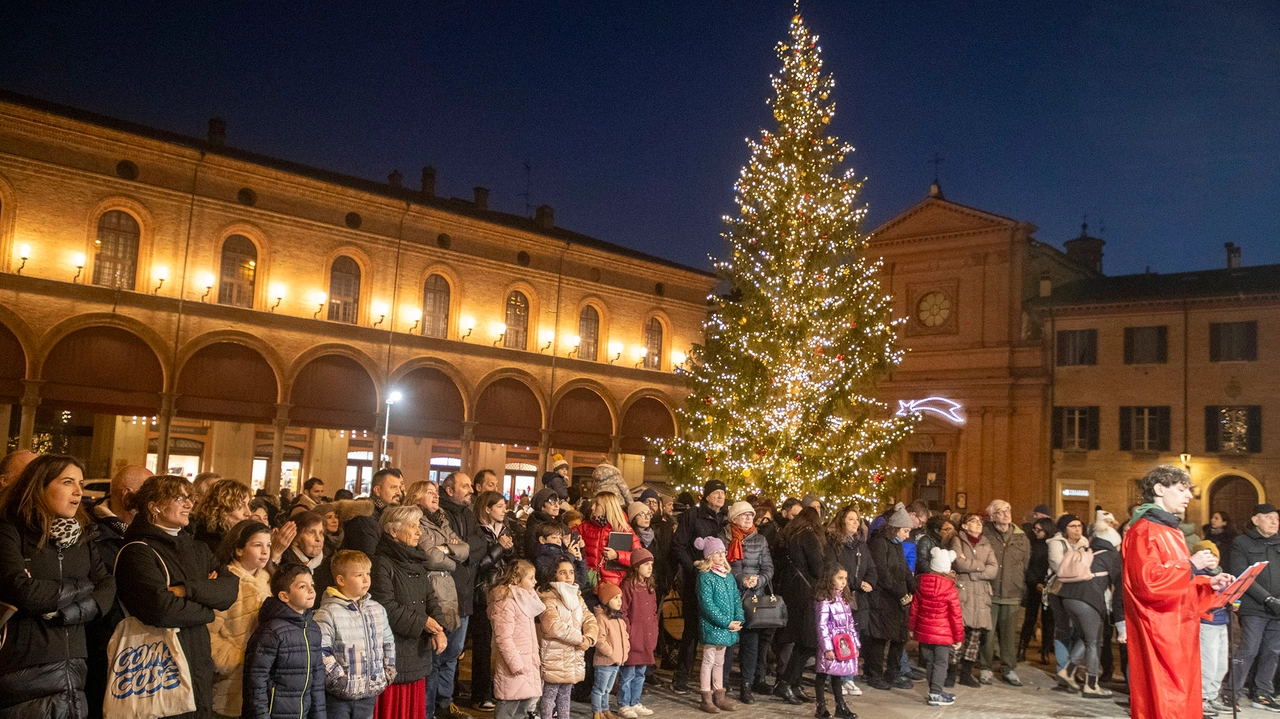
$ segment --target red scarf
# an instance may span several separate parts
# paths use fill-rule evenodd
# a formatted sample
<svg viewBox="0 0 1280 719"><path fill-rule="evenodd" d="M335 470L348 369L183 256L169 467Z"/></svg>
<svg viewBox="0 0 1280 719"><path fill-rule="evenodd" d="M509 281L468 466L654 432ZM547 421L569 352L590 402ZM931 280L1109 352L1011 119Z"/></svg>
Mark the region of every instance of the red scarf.
<svg viewBox="0 0 1280 719"><path fill-rule="evenodd" d="M754 526L746 530L741 529L737 524L730 524L732 531L732 537L726 552L726 557L728 562L740 561L744 558L743 543L743 539L756 531Z"/></svg>

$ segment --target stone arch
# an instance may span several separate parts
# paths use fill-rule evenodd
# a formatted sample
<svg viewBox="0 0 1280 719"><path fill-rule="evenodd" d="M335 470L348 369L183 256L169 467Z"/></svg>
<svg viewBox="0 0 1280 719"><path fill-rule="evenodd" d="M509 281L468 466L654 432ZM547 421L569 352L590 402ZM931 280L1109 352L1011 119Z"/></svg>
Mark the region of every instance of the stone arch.
<svg viewBox="0 0 1280 719"><path fill-rule="evenodd" d="M207 346L217 343L233 343L242 345L253 350L263 358L274 374L277 385L283 386L286 376L285 362L274 347L256 335L237 330L217 330L202 334L188 341L179 351L177 366L182 368L193 355ZM274 401L281 401L283 393L279 393Z"/></svg>
<svg viewBox="0 0 1280 719"><path fill-rule="evenodd" d="M466 401L465 385L460 383L456 370L446 363L423 358L401 366L388 386L401 393L402 399L393 410L391 416L390 433L402 436L445 438L456 439L461 437L469 408Z"/></svg>
<svg viewBox="0 0 1280 719"><path fill-rule="evenodd" d="M621 451L630 454L646 454L650 452L648 438L674 436L678 429L675 414L667 397L650 390L640 390L629 397L623 405L619 430Z"/></svg>
<svg viewBox="0 0 1280 719"><path fill-rule="evenodd" d="M84 250L85 262L82 273L83 278L92 278L96 253L95 244L98 237L98 224L103 214L115 210L123 211L129 214L138 222L140 230L134 286L124 288L133 291L141 292L149 290L157 280L152 262L155 232L155 222L150 212L142 202L126 196L111 196L98 203L88 215L86 237ZM85 284L91 284L90 280L86 279Z"/></svg>
<svg viewBox="0 0 1280 719"><path fill-rule="evenodd" d="M556 393L549 426L551 430L551 445L559 449L607 452L612 448L612 436L617 425L616 411L607 398L608 392L597 383L587 380L578 380L567 385Z"/></svg>
<svg viewBox="0 0 1280 719"><path fill-rule="evenodd" d="M527 373L515 370L493 372L478 388L473 408L474 438L479 441L514 444L539 445L546 415L546 402L535 388L536 384Z"/></svg>
<svg viewBox="0 0 1280 719"><path fill-rule="evenodd" d="M289 375L288 396L290 422L302 426L335 429L364 429L375 430L381 407L382 397L376 378L379 374L372 361L361 353L341 345L322 345L306 352L295 361Z"/></svg>
<svg viewBox="0 0 1280 719"><path fill-rule="evenodd" d="M18 266L22 264L22 260L17 257L17 241L15 237L16 218L18 209L18 200L11 184L4 175L0 173L0 267L4 267L7 272L14 272Z"/></svg>
<svg viewBox="0 0 1280 719"><path fill-rule="evenodd" d="M255 247L257 251L252 309L262 309L268 307L271 299L269 296L271 257L270 245L266 234L258 227L247 222L235 222L221 229L217 235L218 239L209 258L209 266L214 269L213 273L218 282L222 281L221 270L223 248L228 238L234 235L240 235L248 239Z"/></svg>
<svg viewBox="0 0 1280 719"><path fill-rule="evenodd" d="M116 324L95 324L64 333L49 345L42 362L40 395L44 401L87 408L105 414L126 414L149 415L157 413L161 405L161 395L166 385L164 365L152 346L137 334Z"/></svg>
<svg viewBox="0 0 1280 719"><path fill-rule="evenodd" d="M202 419L269 424L277 418L276 403L279 397L279 372L259 348L239 337L230 336L222 338L205 338L194 351L188 346L186 356L176 373L175 392L175 411L178 415Z"/></svg>
<svg viewBox="0 0 1280 719"><path fill-rule="evenodd" d="M40 342L36 334L24 319L4 305L0 305L0 325L4 325L15 337L19 342L24 354L24 376L32 378L36 376L38 368L36 364Z"/></svg>
<svg viewBox="0 0 1280 719"><path fill-rule="evenodd" d="M1240 507L1247 506L1251 510L1253 505L1266 501L1266 491L1262 484L1251 474L1237 469L1227 469L1217 473L1207 482L1207 490L1203 504L1203 519L1206 524L1214 512L1221 510L1228 511L1237 530L1242 532L1249 528L1249 516L1240 516ZM1230 502L1229 498L1221 496L1228 491L1233 494L1246 486L1251 486L1255 496L1253 502L1241 501ZM1228 503L1235 504L1236 507L1216 506L1215 500L1219 500L1217 505Z"/></svg>
<svg viewBox="0 0 1280 719"><path fill-rule="evenodd" d="M15 403L24 395L23 379L27 378L28 354L18 334L11 330L4 322L0 321L0 402Z"/></svg>
<svg viewBox="0 0 1280 719"><path fill-rule="evenodd" d="M164 379L163 386L168 388L172 373L170 362L172 350L167 341L151 326L133 318L113 313L89 313L74 316L60 322L47 330L39 342L34 359L29 359L30 376L35 377L43 374L43 366L51 350L63 339L69 335L80 330L95 327L115 327L126 331L142 339L151 349L159 360Z"/></svg>

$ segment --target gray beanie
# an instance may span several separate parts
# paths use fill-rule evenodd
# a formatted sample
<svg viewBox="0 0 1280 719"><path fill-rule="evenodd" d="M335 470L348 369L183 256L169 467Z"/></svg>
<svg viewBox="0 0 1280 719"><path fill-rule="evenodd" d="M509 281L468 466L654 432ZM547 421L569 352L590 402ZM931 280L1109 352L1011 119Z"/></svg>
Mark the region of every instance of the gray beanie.
<svg viewBox="0 0 1280 719"><path fill-rule="evenodd" d="M890 527L911 529L915 526L911 516L900 503L886 522Z"/></svg>

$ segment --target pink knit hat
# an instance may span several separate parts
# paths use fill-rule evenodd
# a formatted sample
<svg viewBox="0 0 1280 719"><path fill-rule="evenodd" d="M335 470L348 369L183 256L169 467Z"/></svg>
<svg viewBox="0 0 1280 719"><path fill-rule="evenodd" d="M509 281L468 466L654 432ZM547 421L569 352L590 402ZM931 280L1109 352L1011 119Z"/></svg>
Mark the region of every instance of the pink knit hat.
<svg viewBox="0 0 1280 719"><path fill-rule="evenodd" d="M694 547L702 551L705 559L710 557L716 553L725 551L725 545L719 538L713 537L703 537L695 539L694 543Z"/></svg>

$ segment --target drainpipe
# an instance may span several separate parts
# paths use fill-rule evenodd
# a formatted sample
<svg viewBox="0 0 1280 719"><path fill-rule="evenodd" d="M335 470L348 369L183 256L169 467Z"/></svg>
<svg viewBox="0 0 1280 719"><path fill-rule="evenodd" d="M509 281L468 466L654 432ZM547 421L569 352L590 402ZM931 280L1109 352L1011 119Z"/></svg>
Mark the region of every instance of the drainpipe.
<svg viewBox="0 0 1280 719"><path fill-rule="evenodd" d="M572 244L566 241L558 262L554 330L555 334L552 341L552 349L549 403L553 401L556 390L555 380L557 367L560 335L560 322L563 279L563 266L565 257ZM550 405L544 424L546 428L542 433L539 456L540 462L540 471L545 471L548 465L552 426L552 419L554 412L554 405Z"/></svg>
<svg viewBox="0 0 1280 719"><path fill-rule="evenodd" d="M176 396L176 380L185 294L189 268L189 261L193 230L194 212L200 167L206 156L205 152L201 151L194 168L189 204L189 212L174 334L173 355L169 376L166 383L167 391L162 393L161 398L162 402L157 420L157 449L156 474L168 474L170 430Z"/></svg>

